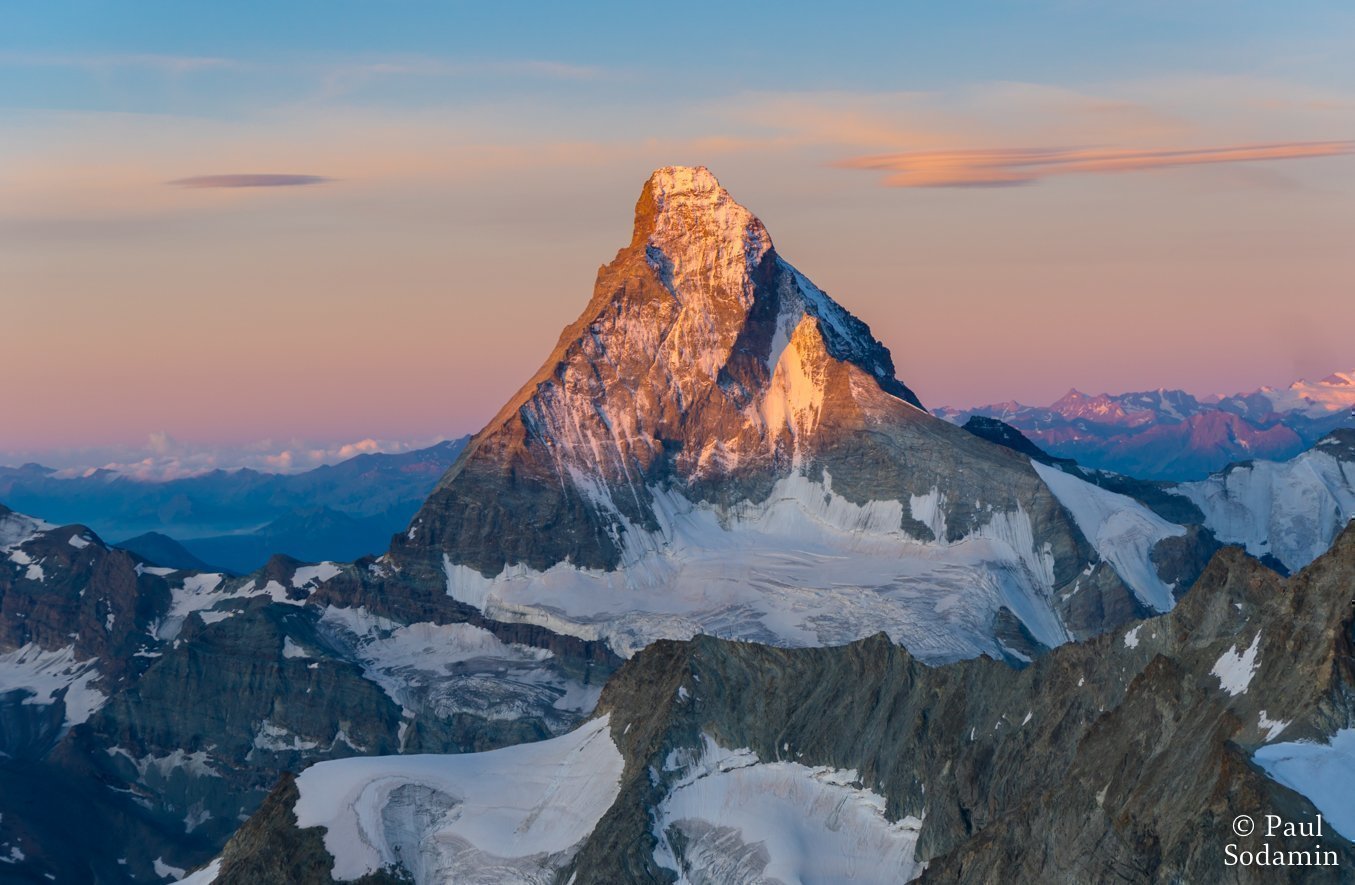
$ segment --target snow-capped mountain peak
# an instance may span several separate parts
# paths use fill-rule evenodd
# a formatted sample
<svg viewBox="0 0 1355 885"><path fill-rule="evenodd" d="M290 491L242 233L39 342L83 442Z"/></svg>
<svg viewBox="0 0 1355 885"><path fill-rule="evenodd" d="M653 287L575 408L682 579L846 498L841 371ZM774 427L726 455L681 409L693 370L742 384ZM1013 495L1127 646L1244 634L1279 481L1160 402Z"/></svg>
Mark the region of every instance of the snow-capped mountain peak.
<svg viewBox="0 0 1355 885"><path fill-rule="evenodd" d="M651 264L675 292L691 296L705 293L732 296L746 302L752 295L750 274L773 245L764 225L748 210L734 200L705 167L665 167L655 171L645 185L636 209L636 221L632 246L643 243Z"/></svg>
<svg viewBox="0 0 1355 885"><path fill-rule="evenodd" d="M600 270L592 299L537 373L475 439L440 487L464 482L481 467L523 461L522 471L562 488L559 507L576 514L585 512L605 538L581 538L568 556L576 562L615 566L618 540L628 524L658 530L650 489L658 475L704 480L746 476L801 460L829 413L837 423L861 424L868 414L900 408L921 409L916 396L895 378L891 356L865 326L776 253L765 227L703 168L667 167L656 171L641 189L631 244ZM598 557L584 551L597 544L613 552Z"/></svg>
<svg viewBox="0 0 1355 885"><path fill-rule="evenodd" d="M1258 392L1268 400L1277 413L1296 411L1313 418L1318 418L1355 409L1355 370L1335 372L1316 382L1300 380L1282 389L1263 387Z"/></svg>
<svg viewBox="0 0 1355 885"><path fill-rule="evenodd" d="M1029 461L929 415L895 375L891 355L867 327L777 253L764 225L702 168L668 167L655 171L641 190L631 242L600 270L591 300L539 370L475 438L392 548L390 562L403 573L446 582L448 595L487 614L607 643L625 655L657 639L701 632L795 645L841 642L883 630L930 660L1037 650L1172 603L1172 590L1194 576L1161 576L1148 557L1159 544L1182 545L1183 529L1062 473L1051 480Z"/></svg>

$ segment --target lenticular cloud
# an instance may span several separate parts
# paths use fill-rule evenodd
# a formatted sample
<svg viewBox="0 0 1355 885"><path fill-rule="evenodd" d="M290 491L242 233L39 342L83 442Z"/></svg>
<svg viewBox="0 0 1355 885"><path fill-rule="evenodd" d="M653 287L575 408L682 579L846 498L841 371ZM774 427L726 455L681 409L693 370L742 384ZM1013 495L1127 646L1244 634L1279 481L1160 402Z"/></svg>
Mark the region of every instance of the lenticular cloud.
<svg viewBox="0 0 1355 885"><path fill-rule="evenodd" d="M249 174L220 174L189 177L168 181L169 185L185 188L235 188L304 186L327 183L333 180L324 176L301 174L253 173Z"/></svg>

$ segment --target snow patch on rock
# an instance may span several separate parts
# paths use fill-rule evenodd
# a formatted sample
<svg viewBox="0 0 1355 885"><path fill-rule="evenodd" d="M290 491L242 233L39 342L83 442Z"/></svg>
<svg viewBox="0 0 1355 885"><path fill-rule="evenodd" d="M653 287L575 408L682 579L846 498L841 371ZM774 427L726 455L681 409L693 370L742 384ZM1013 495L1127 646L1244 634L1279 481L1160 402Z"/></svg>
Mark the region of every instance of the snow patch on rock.
<svg viewBox="0 0 1355 885"><path fill-rule="evenodd" d="M1261 636L1259 631L1246 651L1238 651L1238 646L1233 646L1218 659L1211 670L1211 674L1218 678L1222 689L1232 696L1236 696L1246 691L1259 665L1257 658Z"/></svg>
<svg viewBox="0 0 1355 885"><path fill-rule="evenodd" d="M86 722L107 700L106 696L91 685L101 678L95 659L77 660L74 645L47 651L32 642L0 655L0 695L21 689L32 694L21 702L27 705L49 705L64 699L65 711L65 728Z"/></svg>
<svg viewBox="0 0 1355 885"><path fill-rule="evenodd" d="M57 527L47 522L14 512L0 514L0 553L4 553L25 543L43 532L52 530Z"/></svg>
<svg viewBox="0 0 1355 885"><path fill-rule="evenodd" d="M332 562L323 562L315 565L303 566L296 569L291 580L292 587L301 588L311 584L319 584L329 580L341 573L343 568Z"/></svg>

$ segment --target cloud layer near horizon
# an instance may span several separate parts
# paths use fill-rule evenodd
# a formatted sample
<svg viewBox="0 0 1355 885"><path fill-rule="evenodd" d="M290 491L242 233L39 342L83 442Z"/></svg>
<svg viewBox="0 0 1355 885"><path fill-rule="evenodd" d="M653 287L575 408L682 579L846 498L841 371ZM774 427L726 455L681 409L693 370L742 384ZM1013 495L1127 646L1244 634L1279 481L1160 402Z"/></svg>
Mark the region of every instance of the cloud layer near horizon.
<svg viewBox="0 0 1355 885"><path fill-rule="evenodd" d="M150 433L143 446L114 446L61 450L0 452L0 465L10 466L32 462L57 470L57 476L65 478L87 475L96 470L107 470L135 480L159 482L199 475L216 470L252 469L260 472L287 474L307 471L323 465L339 463L364 454L398 454L432 446L444 441L447 437L407 441L382 440L367 438L352 442L317 442L295 439L284 441L268 440L232 445L213 445L181 441L164 432Z"/></svg>
<svg viewBox="0 0 1355 885"><path fill-rule="evenodd" d="M858 157L838 162L837 167L890 172L882 184L894 187L998 187L1031 184L1049 176L1079 173L1116 173L1146 171L1177 167L1336 156L1355 153L1355 141L1318 141L1236 145L1200 148L1164 149L1064 148L1056 147L971 149L906 152Z"/></svg>

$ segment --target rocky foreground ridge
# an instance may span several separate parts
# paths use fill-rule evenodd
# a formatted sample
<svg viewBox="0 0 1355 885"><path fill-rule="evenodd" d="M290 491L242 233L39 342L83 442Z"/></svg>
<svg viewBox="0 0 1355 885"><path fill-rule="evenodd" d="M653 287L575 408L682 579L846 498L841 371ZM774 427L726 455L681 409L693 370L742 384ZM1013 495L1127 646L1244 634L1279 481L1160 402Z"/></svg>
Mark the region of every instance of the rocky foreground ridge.
<svg viewBox="0 0 1355 885"><path fill-rule="evenodd" d="M838 648L781 649L704 637L656 643L625 664L604 689L597 713L622 760L612 801L583 840L543 862L537 882L644 882L765 880L772 873L822 873L824 857L798 857L772 839L753 845L740 834L754 831L770 783L779 825L808 814L821 832L856 826L855 837L910 849L897 857L897 877L939 882L1291 882L1346 881L1355 858L1355 817L1348 806L1317 805L1279 780L1311 787L1283 766L1287 747L1338 742L1355 724L1352 587L1355 583L1355 529L1347 529L1331 551L1286 581L1234 547L1221 551L1176 610L1105 636L1058 648L1021 671L986 658L929 668L881 635ZM350 760L320 765L297 783L289 778L230 843L215 867L217 882L331 882L332 850L324 828L298 829L292 809L316 783L345 783L368 761ZM399 825L380 803L364 808L359 831L366 843L387 849L389 864L369 870L375 881L411 873L400 858L421 857L416 881L482 880L485 858L442 832L456 816L455 786L441 800L453 813ZM1323 837L1270 838L1276 850L1333 851L1337 866L1229 866L1227 848L1256 851L1265 839L1234 836L1231 823L1240 814L1312 825L1321 811L1326 821ZM559 798L544 790L528 804L535 816L547 816ZM840 793L838 802L818 805L800 782ZM860 821L863 796L878 798L874 823Z"/></svg>
<svg viewBox="0 0 1355 885"><path fill-rule="evenodd" d="M491 623L438 588L414 588L371 559L354 564L306 564L280 557L244 579L156 566L108 544L84 526L54 526L0 507L0 881L162 882L211 857L266 796L281 771L300 770L315 761L359 754L414 752L457 753L537 740L566 731L593 709L602 682L618 661L602 647L528 626Z"/></svg>

